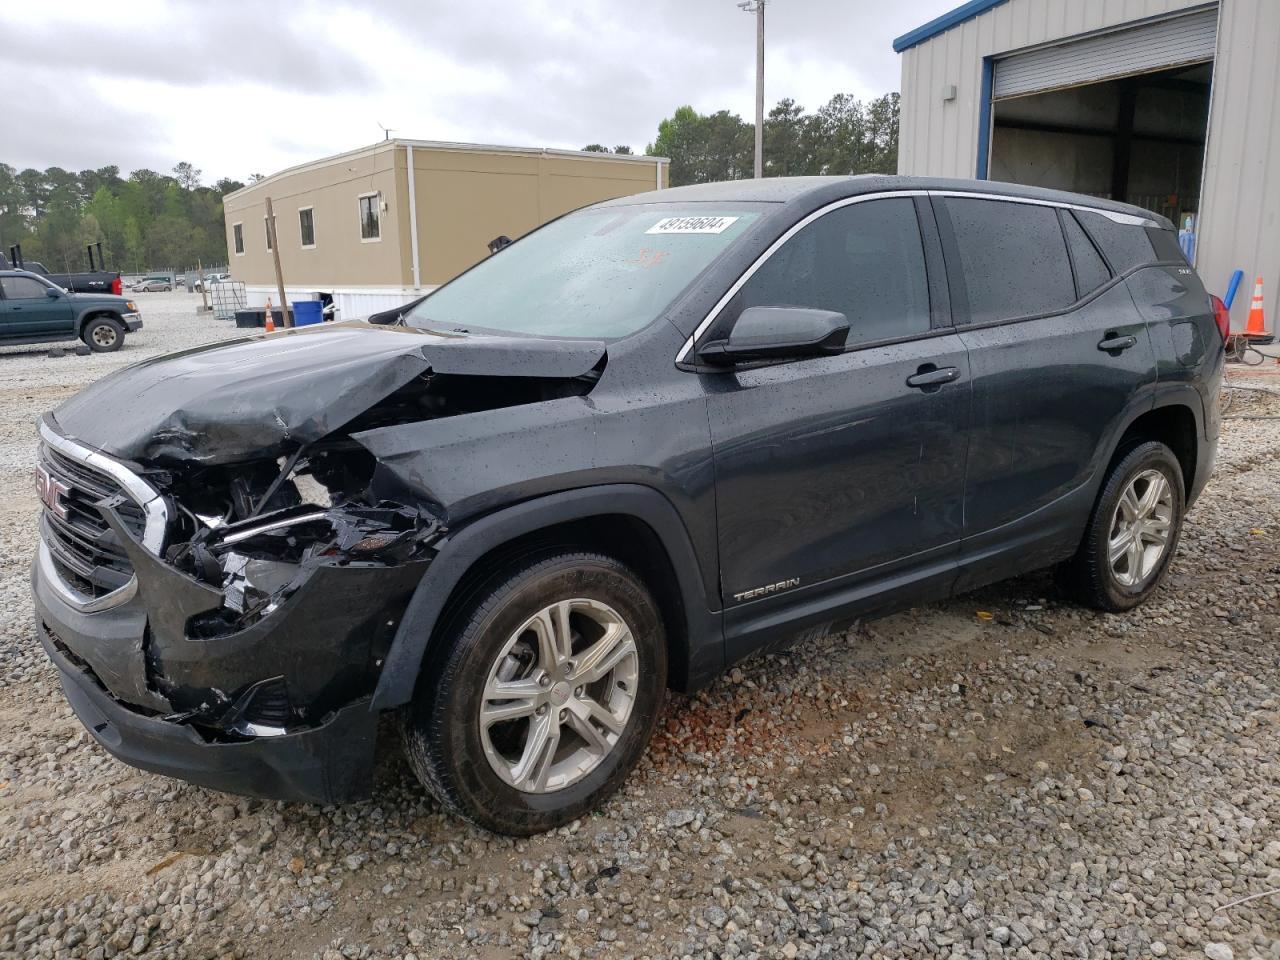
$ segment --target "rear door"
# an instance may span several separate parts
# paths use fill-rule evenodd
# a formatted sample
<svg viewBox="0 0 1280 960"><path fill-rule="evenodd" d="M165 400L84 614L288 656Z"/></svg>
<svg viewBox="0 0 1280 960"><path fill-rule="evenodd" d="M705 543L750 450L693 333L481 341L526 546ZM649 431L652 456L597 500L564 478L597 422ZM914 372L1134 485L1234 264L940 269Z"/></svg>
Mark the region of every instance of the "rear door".
<svg viewBox="0 0 1280 960"><path fill-rule="evenodd" d="M737 659L761 641L765 624L795 628L796 609L811 608L820 621L830 609L882 594L886 583L911 584L930 577L949 588L960 536L969 385L967 352L950 325L940 247L927 200L903 196L860 201L831 210L799 229L747 280L710 332L717 337L748 306L797 306L840 311L851 321L847 350L841 355L705 375L714 455L722 588L729 659Z"/></svg>
<svg viewBox="0 0 1280 960"><path fill-rule="evenodd" d="M52 336L73 331L74 312L70 298L63 294L50 298L47 292L50 288L32 277L18 276L0 277L0 293L4 294L0 306L0 315L3 319L0 336L11 337Z"/></svg>
<svg viewBox="0 0 1280 960"><path fill-rule="evenodd" d="M1057 561L1074 548L1092 505L1095 474L1105 466L1102 450L1118 425L1151 403L1157 370L1147 328L1122 280L1116 277L1071 210L1040 204L952 195L933 198L948 262L953 306L960 335L969 352L973 381L973 419L966 477L963 570L957 589L964 589Z"/></svg>

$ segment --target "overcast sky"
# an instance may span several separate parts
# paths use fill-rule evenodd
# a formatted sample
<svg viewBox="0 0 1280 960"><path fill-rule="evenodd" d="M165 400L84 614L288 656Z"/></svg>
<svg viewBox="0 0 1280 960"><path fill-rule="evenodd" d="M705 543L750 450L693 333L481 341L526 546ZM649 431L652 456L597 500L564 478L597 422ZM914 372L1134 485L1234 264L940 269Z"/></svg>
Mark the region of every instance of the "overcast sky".
<svg viewBox="0 0 1280 960"><path fill-rule="evenodd" d="M16 166L169 170L181 159L202 168L206 184L224 176L242 179L380 140L379 122L405 138L578 148L589 142L630 145L639 153L655 136L658 122L685 102L704 112L727 107L750 121L754 108L754 18L736 8L735 0L463 0L370 0L360 3L265 0L61 0L0 5L0 161ZM788 96L812 110L839 91L869 98L898 88L900 67L891 39L954 7L959 0L768 0L766 104Z"/></svg>

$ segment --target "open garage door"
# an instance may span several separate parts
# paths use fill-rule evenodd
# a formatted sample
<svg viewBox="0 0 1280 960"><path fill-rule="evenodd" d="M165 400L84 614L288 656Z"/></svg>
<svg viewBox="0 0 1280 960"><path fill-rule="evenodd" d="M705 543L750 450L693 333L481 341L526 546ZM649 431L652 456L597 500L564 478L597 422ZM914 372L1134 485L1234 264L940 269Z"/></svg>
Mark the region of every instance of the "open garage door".
<svg viewBox="0 0 1280 960"><path fill-rule="evenodd" d="M987 175L992 179L1064 190L1132 203L1165 215L1180 226L1198 219L1216 40L1217 8L1213 7L1010 56L994 63Z"/></svg>
<svg viewBox="0 0 1280 960"><path fill-rule="evenodd" d="M1208 9L1018 54L996 62L992 99L1002 99L1076 86L1211 61L1216 50L1217 8Z"/></svg>

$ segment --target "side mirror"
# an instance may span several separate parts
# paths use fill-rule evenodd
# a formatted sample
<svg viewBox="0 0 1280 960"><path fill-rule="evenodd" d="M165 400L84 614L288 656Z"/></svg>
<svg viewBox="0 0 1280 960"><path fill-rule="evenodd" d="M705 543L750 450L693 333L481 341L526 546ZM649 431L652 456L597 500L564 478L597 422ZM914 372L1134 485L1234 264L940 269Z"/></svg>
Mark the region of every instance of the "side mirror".
<svg viewBox="0 0 1280 960"><path fill-rule="evenodd" d="M49 287L51 288L46 288L46 297L50 299L55 299L61 296L60 292L57 289Z"/></svg>
<svg viewBox="0 0 1280 960"><path fill-rule="evenodd" d="M731 329L727 340L713 341L704 345L697 355L701 361L713 365L723 365L772 360L794 360L843 353L850 326L844 314L832 311L792 307L751 307L741 313Z"/></svg>

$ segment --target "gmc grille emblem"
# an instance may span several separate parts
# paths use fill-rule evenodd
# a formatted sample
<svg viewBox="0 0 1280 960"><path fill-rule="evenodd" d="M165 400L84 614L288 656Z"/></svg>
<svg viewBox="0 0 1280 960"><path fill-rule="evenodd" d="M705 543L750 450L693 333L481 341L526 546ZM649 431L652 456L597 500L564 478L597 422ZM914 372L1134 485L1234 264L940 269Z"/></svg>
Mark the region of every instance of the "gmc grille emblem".
<svg viewBox="0 0 1280 960"><path fill-rule="evenodd" d="M70 487L55 478L43 466L36 466L36 485L38 497L47 509L62 520L67 518L67 509L63 499L64 495L70 492Z"/></svg>

